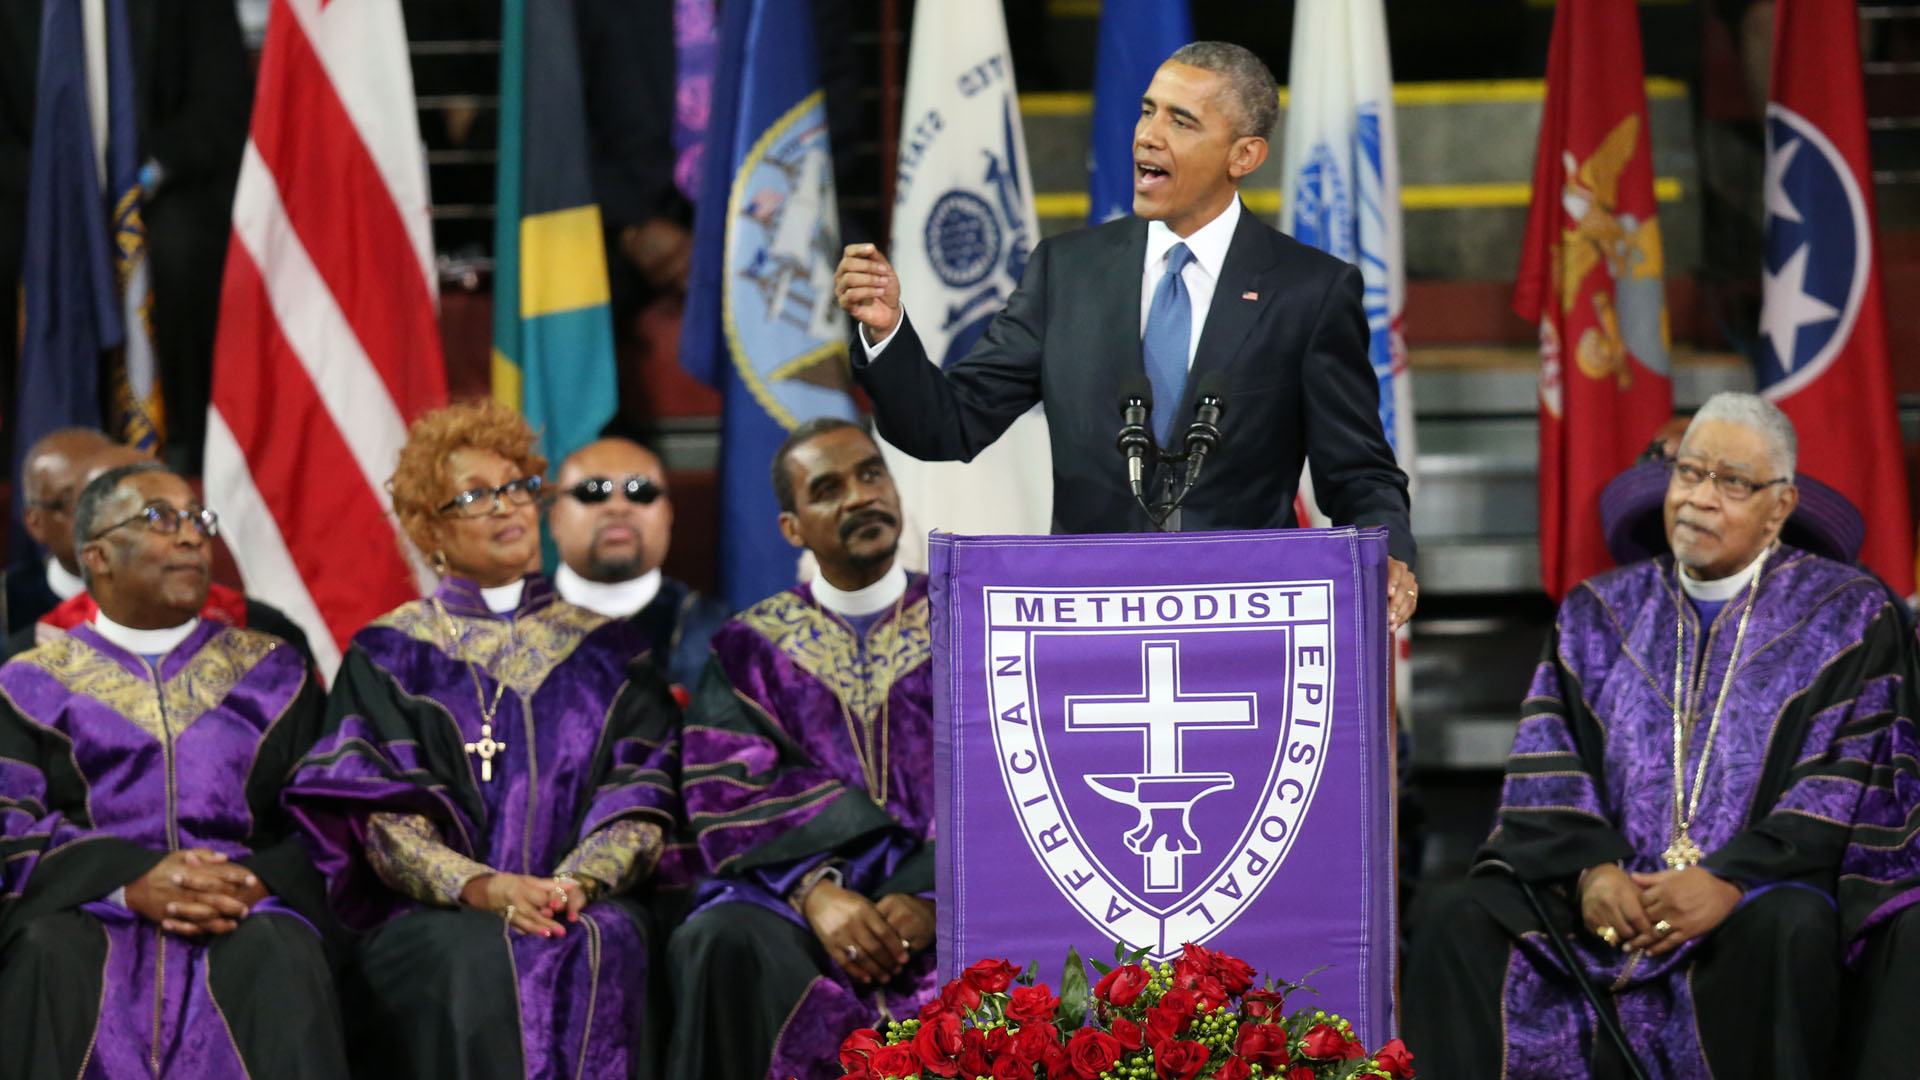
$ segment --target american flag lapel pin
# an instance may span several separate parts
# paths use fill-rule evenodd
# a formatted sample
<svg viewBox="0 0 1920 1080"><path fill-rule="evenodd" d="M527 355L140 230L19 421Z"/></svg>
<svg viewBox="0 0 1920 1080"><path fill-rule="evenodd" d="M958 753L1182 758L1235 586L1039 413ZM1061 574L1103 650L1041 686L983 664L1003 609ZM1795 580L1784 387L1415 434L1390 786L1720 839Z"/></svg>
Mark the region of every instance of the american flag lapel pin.
<svg viewBox="0 0 1920 1080"><path fill-rule="evenodd" d="M1247 291L1242 294L1242 299L1248 301L1256 301L1260 298L1258 292L1254 291Z"/></svg>

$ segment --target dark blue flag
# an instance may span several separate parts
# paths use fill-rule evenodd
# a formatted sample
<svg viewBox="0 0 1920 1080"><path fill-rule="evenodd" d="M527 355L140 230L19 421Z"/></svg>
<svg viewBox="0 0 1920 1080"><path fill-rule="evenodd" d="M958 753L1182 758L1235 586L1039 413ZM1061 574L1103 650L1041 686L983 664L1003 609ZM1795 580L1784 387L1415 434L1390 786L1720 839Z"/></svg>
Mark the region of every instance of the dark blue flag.
<svg viewBox="0 0 1920 1080"><path fill-rule="evenodd" d="M795 583L798 553L781 537L768 472L772 456L793 427L818 416L854 417L847 363L849 325L835 302L832 278L840 254L831 152L814 45L811 4L792 0L735 0L724 5L711 115L695 229L695 246L680 348L683 367L722 392L724 399L720 470L720 587L729 602L740 609Z"/></svg>
<svg viewBox="0 0 1920 1080"><path fill-rule="evenodd" d="M14 462L23 463L26 451L43 436L62 427L101 427L101 360L103 351L121 345L124 334L109 238L109 211L92 142L80 0L47 0L44 6L22 271L24 326L18 367L17 420L13 433ZM23 526L25 497L22 485L14 486L10 553L16 562L31 555L31 542Z"/></svg>
<svg viewBox="0 0 1920 1080"><path fill-rule="evenodd" d="M1192 40L1192 25L1187 0L1105 0L1101 8L1097 50L1090 158L1088 224L1096 224L1132 213L1133 171L1133 133L1140 114L1140 99L1157 69L1171 53Z"/></svg>

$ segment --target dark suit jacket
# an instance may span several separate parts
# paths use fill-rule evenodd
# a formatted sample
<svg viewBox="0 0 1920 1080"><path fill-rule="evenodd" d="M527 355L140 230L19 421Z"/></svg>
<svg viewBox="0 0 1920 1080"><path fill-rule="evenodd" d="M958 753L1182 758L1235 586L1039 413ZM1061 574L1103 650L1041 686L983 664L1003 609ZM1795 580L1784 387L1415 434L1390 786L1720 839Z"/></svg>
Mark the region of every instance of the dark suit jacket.
<svg viewBox="0 0 1920 1080"><path fill-rule="evenodd" d="M1193 419L1197 386L1210 371L1224 378L1222 440L1182 510L1186 531L1291 527L1301 464L1310 461L1317 500L1338 525L1385 525L1394 557L1414 562L1406 477L1396 463L1378 418L1378 386L1368 361L1361 277L1353 266L1278 233L1242 209L1180 402L1154 405L1175 408L1177 439ZM944 371L931 363L908 318L879 358L869 364L856 346L854 372L873 400L879 432L899 449L924 460L970 460L1038 401L1044 403L1050 429L1054 476L1053 529L1062 533L1129 532L1152 528L1128 489L1124 460L1115 448L1122 379L1144 373L1138 317L1148 224L1131 217L1043 241L1033 252L1020 286L971 352ZM1159 491L1159 478L1150 470L1148 492Z"/></svg>

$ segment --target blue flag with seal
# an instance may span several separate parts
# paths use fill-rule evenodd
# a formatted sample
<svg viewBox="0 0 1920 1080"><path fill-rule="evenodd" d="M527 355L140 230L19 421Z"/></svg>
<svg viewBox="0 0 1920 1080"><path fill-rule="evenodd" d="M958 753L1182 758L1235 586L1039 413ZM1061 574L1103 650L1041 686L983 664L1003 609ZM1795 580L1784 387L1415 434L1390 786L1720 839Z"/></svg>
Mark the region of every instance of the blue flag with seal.
<svg viewBox="0 0 1920 1080"><path fill-rule="evenodd" d="M43 11L22 270L23 331L19 359L13 447L16 464L39 439L61 427L100 428L102 353L123 343L124 329L110 248L108 210L93 142L80 0L49 0ZM10 553L16 563L30 557L33 544L24 527L24 489L14 485Z"/></svg>
<svg viewBox="0 0 1920 1080"><path fill-rule="evenodd" d="M602 219L591 186L583 85L572 0L503 0L502 15L499 164L497 173L492 391L496 400L521 411L541 436L544 452L555 463L596 437L615 411L618 393Z"/></svg>
<svg viewBox="0 0 1920 1080"><path fill-rule="evenodd" d="M1133 133L1140 114L1140 99L1158 68L1174 51L1193 40L1192 23L1187 0L1105 0L1101 7L1096 59L1090 160L1088 224L1094 225L1132 213L1133 181Z"/></svg>
<svg viewBox="0 0 1920 1080"><path fill-rule="evenodd" d="M685 370L720 390L724 397L720 469L720 589L730 604L741 609L795 583L798 555L777 530L778 507L767 475L771 458L789 431L811 418L855 416L848 365L849 325L834 299L833 275L840 253L832 163L824 101L817 72L810 4L787 0L737 0L724 6L713 101L695 230L695 250L682 328L681 357Z"/></svg>

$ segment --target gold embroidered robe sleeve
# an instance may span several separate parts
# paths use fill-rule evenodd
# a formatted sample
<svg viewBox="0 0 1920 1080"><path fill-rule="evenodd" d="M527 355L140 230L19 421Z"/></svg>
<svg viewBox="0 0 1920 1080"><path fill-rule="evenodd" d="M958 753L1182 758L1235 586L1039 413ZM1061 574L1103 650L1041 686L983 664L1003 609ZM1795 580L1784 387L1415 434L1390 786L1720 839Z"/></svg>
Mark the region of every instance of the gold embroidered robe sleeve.
<svg viewBox="0 0 1920 1080"><path fill-rule="evenodd" d="M593 883L589 887L591 894L597 896L622 892L646 876L658 861L663 847L663 833L655 824L622 818L589 833L562 861L555 871L556 876L565 875Z"/></svg>
<svg viewBox="0 0 1920 1080"><path fill-rule="evenodd" d="M375 811L368 819L365 846L367 861L384 884L419 902L444 906L459 906L461 889L475 877L496 872L491 868L459 854L445 844L434 825L424 816Z"/></svg>

